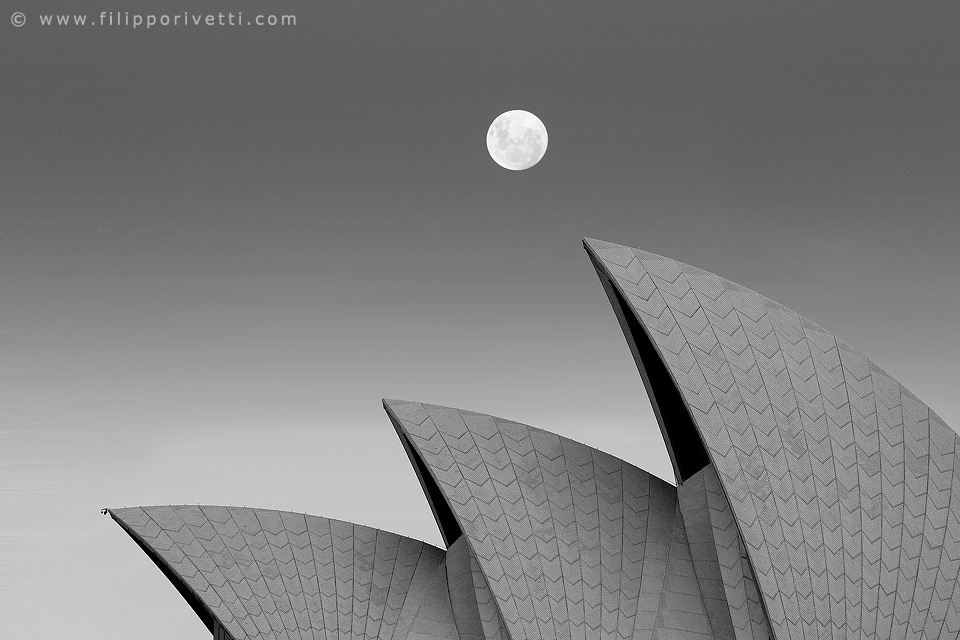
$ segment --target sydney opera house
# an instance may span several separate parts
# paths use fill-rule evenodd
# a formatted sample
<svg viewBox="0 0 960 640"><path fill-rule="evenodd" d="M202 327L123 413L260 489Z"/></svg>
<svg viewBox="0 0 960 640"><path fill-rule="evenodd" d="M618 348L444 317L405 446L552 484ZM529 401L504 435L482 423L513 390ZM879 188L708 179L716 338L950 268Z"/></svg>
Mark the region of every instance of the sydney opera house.
<svg viewBox="0 0 960 640"><path fill-rule="evenodd" d="M956 434L929 408L872 361L813 322L768 298L706 271L637 249L589 239L583 241L633 354L672 460L676 487L613 456L549 432L496 417L445 407L389 400L383 404L435 515L446 549L389 532L323 517L261 509L215 506L162 506L109 509L109 514L144 551L195 610L216 639L289 638L320 640L501 640L704 639L768 640L952 638L960 637L960 448Z"/></svg>

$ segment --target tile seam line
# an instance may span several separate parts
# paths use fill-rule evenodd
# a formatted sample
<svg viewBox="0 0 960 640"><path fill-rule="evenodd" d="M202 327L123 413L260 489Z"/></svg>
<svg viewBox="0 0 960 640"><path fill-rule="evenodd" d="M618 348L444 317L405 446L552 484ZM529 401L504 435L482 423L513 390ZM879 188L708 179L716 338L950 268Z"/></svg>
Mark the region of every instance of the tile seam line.
<svg viewBox="0 0 960 640"><path fill-rule="evenodd" d="M927 470L924 480L925 488L924 493L923 518L923 522L920 533L920 547L917 554L918 568L916 579L914 581L914 588L911 596L906 625L909 630L912 618L912 614L916 600L917 588L920 582L920 572L923 562L923 543L926 538L925 532L926 532L928 518L927 513L927 502L929 494L930 472L929 474L930 456L930 451L929 408L921 402L926 410L927 433L926 438L926 443ZM915 421L911 415L911 420Z"/></svg>
<svg viewBox="0 0 960 640"><path fill-rule="evenodd" d="M543 489L548 513L553 534L552 546L557 549L557 564L560 570L560 583L563 588L563 608L565 613L567 629L569 634L572 623L570 618L568 602L569 602L569 597L566 591L566 580L563 574L563 562L559 547L559 536L556 529L556 519L553 512L553 506L547 488L547 483L543 476L543 466L541 459L547 457L537 449L533 439L528 430L527 437L530 441L533 450L537 459L538 470L544 489ZM557 435L558 441L561 436Z"/></svg>
<svg viewBox="0 0 960 640"><path fill-rule="evenodd" d="M281 584L283 583L283 577L279 567L280 567L278 560L277 560L273 550L273 546L267 536L268 531L263 527L262 523L259 519L258 509L252 509L254 517L255 517L264 535L264 540L266 541L266 545L269 547L271 556L273 559L274 564L276 564ZM284 594L288 603L290 606L290 611L296 621L292 600L284 588ZM284 631L285 635L289 638L290 634L286 627L286 622L283 617L283 613L278 610L278 616L283 624L284 626ZM268 591L273 595L273 593L270 589L268 584L267 586ZM284 537L286 538L285 530L284 526ZM281 596L281 601L283 599ZM296 626L299 627L299 624ZM282 519L281 522L282 525Z"/></svg>
<svg viewBox="0 0 960 640"><path fill-rule="evenodd" d="M798 410L801 414L799 418L801 432L803 433L806 461L811 471L811 479L813 486L821 538L823 541L823 512L821 506L825 499L817 492L816 480L813 474L813 467L810 457L809 435L804 425L803 416L797 396L796 387L794 383L795 375L791 370L784 356L785 369L791 382L791 393ZM811 367L815 367L810 349L809 342L803 329L802 316L791 310L791 320L795 319L800 331L803 336L802 340L806 352L811 361ZM777 340L781 354L784 354L782 337L774 328L773 332ZM822 391L814 369L814 377L817 383L818 396L822 408ZM826 574L826 550L824 541L820 554L824 556L825 577L829 580ZM809 545L804 545L808 561L808 566L814 566L810 562L810 550ZM811 588L811 595L815 598L812 575L808 572ZM814 616L817 628L821 624L816 614L816 604L814 600ZM829 599L829 593L826 596L828 611L830 606ZM831 441L831 458L833 457L832 440Z"/></svg>
<svg viewBox="0 0 960 640"><path fill-rule="evenodd" d="M318 638L316 633L311 630L313 634L314 640L326 640L327 625L326 622L326 613L322 605L322 592L320 586L320 569L316 561L316 554L311 535L307 514L303 514L307 540L309 545L315 574L315 579L317 586L317 600L323 632L322 637Z"/></svg>
<svg viewBox="0 0 960 640"><path fill-rule="evenodd" d="M277 511L283 528L284 534L287 540L287 543L291 550L291 554L294 565L297 569L297 576L301 591L301 594L304 599L305 614L308 621L310 621L309 609L306 603L306 591L304 590L302 573L300 570L299 563L294 550L294 546L290 540L289 531L283 522L282 512ZM311 559L313 556L313 551L309 541L309 532L306 526L306 514L295 514L302 516L305 528L304 532L306 536L307 543L311 548ZM313 640L323 640L317 639L311 621L309 629L310 634ZM295 620L297 611L293 608ZM300 635L303 635L301 628Z"/></svg>
<svg viewBox="0 0 960 640"><path fill-rule="evenodd" d="M747 338L748 345L753 355L754 362L757 367L760 378L768 404L773 412L776 408L770 393L769 386L763 378L761 371L763 369L757 356L757 350L750 341L749 336ZM812 621L802 619L802 607L800 594L795 591L799 576L791 562L789 565L790 573L793 578L795 592L798 608L803 623L801 626L801 633L806 640L807 637L807 628ZM770 325L771 329L770 333L776 338L778 347L778 353L783 359L783 352L780 334L776 330L774 326L765 302L766 299L761 295L757 294L764 307L763 318ZM798 512L798 518L800 518L799 502L797 500L797 494L794 474L787 464L787 475L789 479L790 489L790 496L796 504ZM809 592L812 598L813 594L812 576L810 576L809 567L812 566L810 559L810 551L809 544L804 544L803 547L808 569L805 573L810 588ZM781 425L774 412L774 424L776 429L781 451L785 451L786 447L784 445ZM785 542L787 532L778 508L777 507L778 519ZM744 334L747 335L747 328L743 321L743 314L735 307L733 307L744 330ZM802 427L802 419L801 422L801 428L804 438L805 447L807 451L805 455L809 456L809 449L806 431ZM792 382L789 389L797 408L799 412L799 404L796 400L796 392ZM798 522L800 531L802 535L804 523L801 518ZM784 358L784 370L790 379L790 373ZM816 496L816 490L814 484L814 491ZM789 499L783 502L789 503ZM787 552L788 556L790 552L788 548ZM777 492L772 492L775 496ZM818 504L818 513L820 513ZM807 462L809 465L809 458Z"/></svg>
<svg viewBox="0 0 960 640"><path fill-rule="evenodd" d="M943 574L942 565L943 552L945 544L945 539L943 544L939 545L937 567L933 585L931 588L931 604L927 606L927 610L924 620L924 631L929 621L932 611L932 604L933 598L936 594L936 585L940 582L940 578ZM944 537L946 538L947 527L949 526L950 508L954 501L953 486L954 466L956 455L956 435L954 431L953 451L950 457L951 466L950 471L951 482L950 487L950 497L947 504L944 528ZM929 415L933 412L928 409L928 423L932 431L932 425L933 421L929 419ZM958 581L954 580L954 587ZM931 457L930 461L933 462Z"/></svg>
<svg viewBox="0 0 960 640"><path fill-rule="evenodd" d="M768 387L760 372L760 362L757 358L757 351L751 342L747 333L747 328L743 321L745 315L731 302L747 342L746 348L750 350L753 361L758 370L758 374L767 403L773 412L774 405L771 398ZM777 515L777 521L780 528L780 532L785 544L790 545L787 541L787 530L784 524L784 519L777 504L778 495L773 489L773 484L771 481L771 494L773 498L773 502ZM787 550L788 560L788 570L794 584L794 592L791 596L797 600L798 611L800 610L799 603L799 595L796 591L797 574L793 567L792 562L789 562L789 549ZM784 450L783 442L780 430L780 425L774 412L774 426L776 430L776 436L780 444L780 451ZM793 476L788 467L786 475L788 476L791 490L791 495L795 498L796 492L793 480ZM731 374L734 378L735 383L738 387L737 392L745 406L750 406L745 401L740 390L741 385L736 381L736 377L731 370ZM761 459L770 455L760 444L758 440L758 445L762 451L761 455ZM763 317L772 325L764 304ZM785 599L782 593L778 588L780 603L784 603ZM751 420L751 428L762 431L759 426L753 425ZM759 303L763 304L763 296L756 294L759 299ZM801 632L805 639L806 634L801 626ZM719 339L714 332L714 336L720 345ZM807 555L806 547L803 554ZM778 337L778 349L779 347L779 335ZM747 412L748 418L749 421L749 412ZM785 600L789 601L790 596ZM764 465L766 474L766 465ZM809 555L807 557L809 564ZM757 435L754 435L755 440ZM753 319L748 317L751 321Z"/></svg>
<svg viewBox="0 0 960 640"><path fill-rule="evenodd" d="M236 559L233 555L233 551L224 541L222 536L215 526L213 526L213 521L207 515L203 510L203 506L214 506L212 505L196 505L211 524L211 528L213 529L224 548L230 552L230 556L236 564ZM232 523L233 521L232 515L228 508L224 508L230 518ZM246 582L249 589L249 581L245 575L244 576L241 570L241 575L243 576L244 582ZM231 590L233 590L238 599L238 601L242 601L238 594L236 594L236 591L231 584ZM244 606L244 610L247 615L247 617L252 619L245 607ZM242 532L237 526L238 534L242 536ZM235 527L236 525L235 521L234 523ZM251 591L252 594L252 588Z"/></svg>

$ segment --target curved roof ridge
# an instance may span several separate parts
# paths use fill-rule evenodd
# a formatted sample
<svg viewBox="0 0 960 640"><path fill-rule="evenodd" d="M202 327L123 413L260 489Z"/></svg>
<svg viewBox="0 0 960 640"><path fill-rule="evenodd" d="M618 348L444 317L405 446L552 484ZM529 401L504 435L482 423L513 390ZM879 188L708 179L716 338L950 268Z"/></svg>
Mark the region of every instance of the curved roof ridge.
<svg viewBox="0 0 960 640"><path fill-rule="evenodd" d="M670 261L676 263L682 270L685 276L691 274L716 278L723 282L728 289L756 295L768 305L796 315L805 328L815 330L833 337L841 348L862 355L868 359L871 367L878 369L886 375L893 377L882 367L840 336L826 329L815 321L801 314L787 305L775 299L769 297L740 283L704 269L695 265L641 249L584 236L581 243L590 255L598 257L601 250L609 252L616 248L629 250L644 257L640 259ZM909 394L909 389L905 387Z"/></svg>
<svg viewBox="0 0 960 640"><path fill-rule="evenodd" d="M559 437L576 444L621 460L617 455L598 446L590 444L569 436L556 432L549 431L526 423L469 409L457 409L462 414L471 414L479 416L487 416L499 421L520 425L531 431ZM385 407L395 403L418 404L454 409L453 407L431 403L425 403L397 398L382 398L381 401ZM676 486L675 480L660 477L653 472L637 467L645 473L670 486ZM636 467L633 463L623 460L626 463Z"/></svg>
<svg viewBox="0 0 960 640"><path fill-rule="evenodd" d="M364 527L418 541L436 548L441 548L431 543L394 531L343 518L338 518L314 514L287 509L283 509L246 505L219 505L200 503L177 503L173 504L138 505L119 507L108 507L101 510L108 515L121 510L138 508L143 509L165 507L197 507L202 508L207 507L228 508L249 509L316 518L357 526Z"/></svg>

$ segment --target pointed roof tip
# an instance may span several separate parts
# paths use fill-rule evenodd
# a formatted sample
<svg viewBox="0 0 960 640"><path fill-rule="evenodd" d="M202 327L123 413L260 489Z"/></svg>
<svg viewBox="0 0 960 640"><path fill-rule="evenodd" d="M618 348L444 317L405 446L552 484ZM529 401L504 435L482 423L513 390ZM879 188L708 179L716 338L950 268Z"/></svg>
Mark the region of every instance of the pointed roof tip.
<svg viewBox="0 0 960 640"><path fill-rule="evenodd" d="M407 429L403 425L404 422L411 422L414 424L421 424L427 415L424 409L424 404L412 401L389 399L383 398L383 407L395 429L400 435Z"/></svg>
<svg viewBox="0 0 960 640"><path fill-rule="evenodd" d="M582 244L588 251L599 255L600 252L607 252L612 251L616 252L627 251L631 252L636 251L643 251L641 249L618 243L604 240L587 237L583 237Z"/></svg>
<svg viewBox="0 0 960 640"><path fill-rule="evenodd" d="M605 241L584 236L582 239L582 246L587 251L588 255L595 259L599 259L599 253L602 249L619 246Z"/></svg>
<svg viewBox="0 0 960 640"><path fill-rule="evenodd" d="M592 237L584 236L582 240L584 244L597 245L624 246L628 246L619 243Z"/></svg>
<svg viewBox="0 0 960 640"><path fill-rule="evenodd" d="M382 404L385 409L392 410L401 405L418 404L414 401L412 401L394 398L382 398Z"/></svg>
<svg viewBox="0 0 960 640"><path fill-rule="evenodd" d="M638 247L585 237L583 237L583 246L591 256L601 263L611 263L624 268L635 258L652 261L668 261L676 263L685 269L697 269L691 265L681 262L660 254L648 251ZM698 269L703 273L711 273Z"/></svg>
<svg viewBox="0 0 960 640"><path fill-rule="evenodd" d="M382 398L382 406L388 416L392 419L395 415L394 408L399 401L395 399Z"/></svg>

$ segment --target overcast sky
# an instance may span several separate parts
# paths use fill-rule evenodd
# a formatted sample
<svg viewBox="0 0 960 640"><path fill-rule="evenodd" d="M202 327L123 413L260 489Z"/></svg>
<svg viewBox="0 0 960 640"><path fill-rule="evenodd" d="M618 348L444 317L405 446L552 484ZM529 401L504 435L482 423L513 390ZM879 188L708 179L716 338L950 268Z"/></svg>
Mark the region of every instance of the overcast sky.
<svg viewBox="0 0 960 640"><path fill-rule="evenodd" d="M208 632L171 585L100 507L179 503L233 504L287 509L359 522L441 544L429 508L379 400L384 397L430 402L499 415L584 441L672 481L670 466L629 350L580 241L585 234L676 258L738 281L809 316L871 357L956 427L960 422L957 364L960 360L960 5L858 2L775 3L523 1L124 2L129 13L223 12L294 14L296 27L41 27L39 13L116 10L109 2L2 0L0 31L0 314L3 390L0 441L0 604L4 638L203 639ZM498 113L523 108L540 116L551 135L545 159L527 172L504 171L485 152L485 130ZM15 10L26 14L20 29L6 20Z"/></svg>

